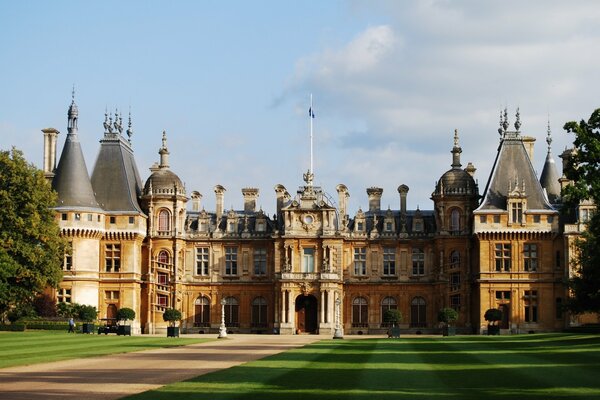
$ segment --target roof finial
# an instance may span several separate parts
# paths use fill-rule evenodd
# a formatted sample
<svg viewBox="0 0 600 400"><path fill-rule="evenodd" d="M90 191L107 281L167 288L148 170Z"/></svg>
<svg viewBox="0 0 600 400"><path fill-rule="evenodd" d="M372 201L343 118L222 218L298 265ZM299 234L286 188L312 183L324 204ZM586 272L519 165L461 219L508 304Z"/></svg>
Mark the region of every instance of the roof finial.
<svg viewBox="0 0 600 400"><path fill-rule="evenodd" d="M455 147L459 147L459 142L458 131L456 128L454 131L454 145Z"/></svg>
<svg viewBox="0 0 600 400"><path fill-rule="evenodd" d="M162 168L168 168L169 166L168 157L170 153L169 152L167 148L167 139L166 132L167 131L163 130L162 141L162 146L159 151L160 158L160 162L159 167Z"/></svg>
<svg viewBox="0 0 600 400"><path fill-rule="evenodd" d="M72 92L72 102L74 103L75 90L75 86L73 83Z"/></svg>
<svg viewBox="0 0 600 400"><path fill-rule="evenodd" d="M505 106L504 112L502 125L504 133L506 133L509 126L507 109Z"/></svg>
<svg viewBox="0 0 600 400"><path fill-rule="evenodd" d="M459 168L461 167L460 156L461 152L462 154L462 150L459 144L458 130L456 128L454 131L454 145L451 151L452 155L453 155L452 164L451 166L454 168Z"/></svg>
<svg viewBox="0 0 600 400"><path fill-rule="evenodd" d="M547 137L546 140L548 147L548 153L550 153L551 149L551 145L552 141L550 124L549 117L548 115L547 133Z"/></svg>
<svg viewBox="0 0 600 400"><path fill-rule="evenodd" d="M128 137L128 141L130 145L131 143L131 138L133 134L132 125L131 112L131 108L130 106L129 113L128 124L128 128L126 131Z"/></svg>
<svg viewBox="0 0 600 400"><path fill-rule="evenodd" d="M167 139L166 132L167 131L163 130L162 141L162 148L165 149L167 148Z"/></svg>
<svg viewBox="0 0 600 400"><path fill-rule="evenodd" d="M500 113L499 124L498 132L501 137L503 136L503 120L502 109L500 109Z"/></svg>
<svg viewBox="0 0 600 400"><path fill-rule="evenodd" d="M520 116L519 107L517 107L516 116L516 120L514 124L516 131L519 132L521 125Z"/></svg>

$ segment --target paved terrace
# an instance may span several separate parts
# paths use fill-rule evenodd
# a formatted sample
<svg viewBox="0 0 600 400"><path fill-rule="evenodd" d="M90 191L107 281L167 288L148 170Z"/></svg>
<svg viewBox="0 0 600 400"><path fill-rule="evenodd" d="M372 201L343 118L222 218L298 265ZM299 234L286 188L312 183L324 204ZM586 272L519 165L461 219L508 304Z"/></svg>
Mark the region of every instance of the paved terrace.
<svg viewBox="0 0 600 400"><path fill-rule="evenodd" d="M184 380L221 369L228 368L314 342L323 339L330 339L330 336L307 335L282 336L276 335L230 335L228 339L172 348L167 348L89 358L85 358L0 369L0 399L20 400L25 399L100 399L104 400L115 399L160 387L169 383Z"/></svg>

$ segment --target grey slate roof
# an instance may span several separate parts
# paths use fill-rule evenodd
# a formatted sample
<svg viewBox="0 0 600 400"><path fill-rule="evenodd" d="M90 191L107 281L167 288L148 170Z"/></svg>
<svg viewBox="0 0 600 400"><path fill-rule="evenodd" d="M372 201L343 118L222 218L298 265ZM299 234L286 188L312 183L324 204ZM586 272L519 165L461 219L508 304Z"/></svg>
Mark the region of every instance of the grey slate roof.
<svg viewBox="0 0 600 400"><path fill-rule="evenodd" d="M69 133L66 138L65 142L52 184L52 187L58 194L57 208L80 209L92 209L99 212L101 211L94 195L88 172L77 133Z"/></svg>
<svg viewBox="0 0 600 400"><path fill-rule="evenodd" d="M557 202L560 197L561 190L559 182L559 178L554 160L551 155L549 150L544 164L544 166L540 178L540 183L542 187L546 190L549 201L553 204Z"/></svg>
<svg viewBox="0 0 600 400"><path fill-rule="evenodd" d="M498 151L484 194L484 198L481 204L476 211L493 210L507 210L507 196L510 188L514 188L516 183L525 191L527 198L527 208L530 210L554 210L545 198L542 187L536 176L535 172L528 154L523 144L521 136L518 133L510 132L505 134L499 147Z"/></svg>
<svg viewBox="0 0 600 400"><path fill-rule="evenodd" d="M104 210L110 212L124 212L143 213L137 198L141 195L141 179L133 155L131 147L121 135L116 133L106 133L104 137L100 142L101 146L92 175L91 182L96 194L96 198Z"/></svg>

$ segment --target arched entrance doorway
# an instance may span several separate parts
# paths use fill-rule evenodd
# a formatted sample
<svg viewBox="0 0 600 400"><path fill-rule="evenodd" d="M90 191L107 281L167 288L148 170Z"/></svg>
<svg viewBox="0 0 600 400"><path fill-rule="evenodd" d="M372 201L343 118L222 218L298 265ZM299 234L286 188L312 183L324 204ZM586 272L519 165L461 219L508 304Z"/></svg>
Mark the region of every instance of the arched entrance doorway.
<svg viewBox="0 0 600 400"><path fill-rule="evenodd" d="M296 327L298 333L316 333L318 328L317 319L318 308L317 305L317 299L311 295L301 295L296 298L295 306L296 316Z"/></svg>
<svg viewBox="0 0 600 400"><path fill-rule="evenodd" d="M118 317L117 316L117 308L115 304L110 304L107 306L106 317L110 319Z"/></svg>

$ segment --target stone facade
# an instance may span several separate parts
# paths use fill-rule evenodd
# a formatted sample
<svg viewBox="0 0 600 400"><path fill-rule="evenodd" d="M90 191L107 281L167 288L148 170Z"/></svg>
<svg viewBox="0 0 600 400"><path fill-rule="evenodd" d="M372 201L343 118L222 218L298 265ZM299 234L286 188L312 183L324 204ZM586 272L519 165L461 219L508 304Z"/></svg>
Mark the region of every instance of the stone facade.
<svg viewBox="0 0 600 400"><path fill-rule="evenodd" d="M458 330L467 333L485 332L484 312L490 307L504 310L503 329L513 332L561 330L574 321L559 308L568 295L563 279L571 272L573 240L581 231L577 221L565 225L558 213L560 198L551 171L545 169L546 187L541 185L530 162L534 139L521 137L517 124L513 133L501 125L501 142L492 174L482 197L474 180L475 168L470 163L463 169L458 135L455 131L451 166L434 185L432 210L406 210L407 185L399 185L399 209L380 209L382 188L367 188L369 209L350 215L347 209L349 191L344 184L337 185L337 206L323 188L314 185L312 170L304 174L304 182L293 197L282 184L274 186L276 213L272 218L256 207L259 189L243 188L244 208L227 210L223 207L226 188L215 186L216 210L208 213L201 205L202 194L193 191L189 197L179 177L169 168L166 132L159 150L160 162L150 167L151 175L142 186L133 156L131 120L124 139L120 114L106 116L100 153L90 181L76 136L77 109L73 101L69 114L69 141L78 143L75 150L64 151L57 168L53 168L57 130L45 129L44 170L60 193L56 216L63 233L71 242L71 251L65 255L65 277L57 294L59 300L96 305L102 318L112 317L120 306L136 310L135 332L154 333L167 329L161 317L166 308L178 308L184 316L181 325L183 332L219 332L223 314L227 331L292 334L305 333L335 334L336 328L347 334L385 333L388 328L382 317L386 309L399 309L404 317L401 328L417 332L438 331L437 312L445 306L459 311ZM67 194L92 185L95 198L77 199ZM65 167L82 169L68 187L64 185Z"/></svg>

